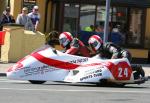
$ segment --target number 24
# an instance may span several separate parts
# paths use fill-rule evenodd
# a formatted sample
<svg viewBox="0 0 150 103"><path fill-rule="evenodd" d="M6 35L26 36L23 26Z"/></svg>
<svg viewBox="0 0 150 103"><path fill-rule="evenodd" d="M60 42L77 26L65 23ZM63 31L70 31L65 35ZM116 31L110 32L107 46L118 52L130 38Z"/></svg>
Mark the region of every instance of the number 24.
<svg viewBox="0 0 150 103"><path fill-rule="evenodd" d="M124 77L122 76L128 77L128 68L118 68L118 73L119 71L118 76L119 77Z"/></svg>

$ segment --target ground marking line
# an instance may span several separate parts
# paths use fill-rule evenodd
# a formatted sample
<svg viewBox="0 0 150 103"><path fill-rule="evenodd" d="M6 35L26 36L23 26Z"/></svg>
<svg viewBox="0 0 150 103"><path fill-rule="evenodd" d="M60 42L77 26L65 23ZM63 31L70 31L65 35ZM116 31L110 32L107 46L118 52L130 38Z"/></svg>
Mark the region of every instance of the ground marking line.
<svg viewBox="0 0 150 103"><path fill-rule="evenodd" d="M73 89L75 90L71 89L65 90L61 89L57 90L59 89L40 89L42 88L38 89L29 89L15 88L0 88L0 90L12 90L25 91L42 91L55 92L98 92L111 93L139 93L150 94L150 91L135 91L131 90L133 91L123 90L124 91L118 90L113 90L115 91L109 90L77 90Z"/></svg>

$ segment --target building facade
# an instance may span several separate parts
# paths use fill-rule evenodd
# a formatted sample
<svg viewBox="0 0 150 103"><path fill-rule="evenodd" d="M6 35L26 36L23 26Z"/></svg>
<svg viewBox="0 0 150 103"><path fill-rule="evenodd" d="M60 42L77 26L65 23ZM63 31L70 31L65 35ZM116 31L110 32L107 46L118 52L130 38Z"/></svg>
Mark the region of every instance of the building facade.
<svg viewBox="0 0 150 103"><path fill-rule="evenodd" d="M39 29L41 32L47 33L51 31L52 30L56 30L60 32L67 31L76 34L80 33L80 31L84 31L86 27L98 25L99 26L103 28L106 15L105 14L106 9L105 8L105 0L7 0L8 5L12 6L11 7L11 12L14 16L16 18L19 12L20 13L21 12L21 8L25 6L29 8L30 11L34 5L38 5L39 7L39 11L41 15L41 17ZM116 29L120 32L122 39L122 46L126 48L145 50L150 50L150 19L150 0L111 0L110 15L109 20L110 32L115 31ZM111 37L112 35L110 34L110 40L111 42ZM0 6L2 5L4 4L0 4ZM17 5L20 4L22 5Z"/></svg>

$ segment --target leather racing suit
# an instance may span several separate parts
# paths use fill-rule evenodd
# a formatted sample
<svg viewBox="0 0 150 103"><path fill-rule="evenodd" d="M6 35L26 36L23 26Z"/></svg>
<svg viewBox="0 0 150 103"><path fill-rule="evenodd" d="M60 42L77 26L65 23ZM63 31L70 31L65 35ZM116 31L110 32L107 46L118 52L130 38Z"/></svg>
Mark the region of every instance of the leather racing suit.
<svg viewBox="0 0 150 103"><path fill-rule="evenodd" d="M123 49L117 45L114 44L110 42L103 44L102 46L97 52L101 58L113 59L122 58L126 58L130 61L131 61L131 57L132 59L130 52L128 52L128 51Z"/></svg>
<svg viewBox="0 0 150 103"><path fill-rule="evenodd" d="M90 57L90 52L88 48L83 44L83 42L76 38L74 38L71 42L65 49L65 53L69 54L76 55L80 54L81 56Z"/></svg>

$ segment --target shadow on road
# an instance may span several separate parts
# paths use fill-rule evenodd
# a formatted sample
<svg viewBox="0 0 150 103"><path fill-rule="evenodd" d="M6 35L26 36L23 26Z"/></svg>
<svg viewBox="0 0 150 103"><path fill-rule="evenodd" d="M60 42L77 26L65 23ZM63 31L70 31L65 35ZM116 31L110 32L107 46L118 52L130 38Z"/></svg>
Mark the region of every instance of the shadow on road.
<svg viewBox="0 0 150 103"><path fill-rule="evenodd" d="M139 88L140 89L145 88L143 89L147 88L150 88L150 87L146 87L146 86L141 84L141 85L134 84L124 85L126 86L120 85L104 85L90 84L86 83L88 84L84 83L75 83L77 84L71 83L57 82L46 83L42 84L32 84L28 82L24 83L12 83L15 84L21 84L19 85L23 84L34 85L38 86L36 85L43 86L69 86L84 87L104 87L108 88L106 87L113 88L130 88L134 89L135 87L135 89Z"/></svg>

